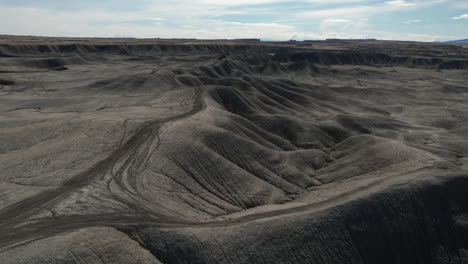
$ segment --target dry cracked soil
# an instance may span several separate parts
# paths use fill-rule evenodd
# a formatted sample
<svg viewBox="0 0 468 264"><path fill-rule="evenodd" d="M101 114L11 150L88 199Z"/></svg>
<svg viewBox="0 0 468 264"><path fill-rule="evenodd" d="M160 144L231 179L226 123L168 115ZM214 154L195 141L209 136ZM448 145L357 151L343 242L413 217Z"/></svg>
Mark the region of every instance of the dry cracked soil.
<svg viewBox="0 0 468 264"><path fill-rule="evenodd" d="M360 41L286 42L110 39L68 39L0 36L0 263L369 263L468 263L468 48L458 45L402 42Z"/></svg>

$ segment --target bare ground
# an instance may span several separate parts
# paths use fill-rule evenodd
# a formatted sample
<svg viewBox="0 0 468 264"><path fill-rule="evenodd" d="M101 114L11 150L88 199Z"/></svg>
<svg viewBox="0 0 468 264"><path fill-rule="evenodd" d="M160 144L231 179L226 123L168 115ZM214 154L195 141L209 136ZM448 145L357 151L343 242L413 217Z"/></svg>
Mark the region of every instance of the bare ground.
<svg viewBox="0 0 468 264"><path fill-rule="evenodd" d="M98 39L62 39L2 36L0 45L0 263L360 263L463 263L467 262L468 234L467 162L468 146L468 60L466 47L453 45L399 42L302 42L273 43L229 41Z"/></svg>

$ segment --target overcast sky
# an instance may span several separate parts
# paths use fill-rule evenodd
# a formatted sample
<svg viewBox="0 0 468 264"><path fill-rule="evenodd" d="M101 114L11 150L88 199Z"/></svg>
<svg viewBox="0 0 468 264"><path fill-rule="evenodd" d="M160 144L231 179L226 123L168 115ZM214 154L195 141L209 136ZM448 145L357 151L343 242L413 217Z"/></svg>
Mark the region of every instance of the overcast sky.
<svg viewBox="0 0 468 264"><path fill-rule="evenodd" d="M203 39L222 38L260 38L264 40L271 40L343 38L373 38L395 40L435 41L468 38L468 0L393 0L389 1L369 0L304 0L300 1L280 0L235 0L231 1L213 0L192 1L188 0L100 0L0 0L0 34L55 36L100 37L197 38Z"/></svg>

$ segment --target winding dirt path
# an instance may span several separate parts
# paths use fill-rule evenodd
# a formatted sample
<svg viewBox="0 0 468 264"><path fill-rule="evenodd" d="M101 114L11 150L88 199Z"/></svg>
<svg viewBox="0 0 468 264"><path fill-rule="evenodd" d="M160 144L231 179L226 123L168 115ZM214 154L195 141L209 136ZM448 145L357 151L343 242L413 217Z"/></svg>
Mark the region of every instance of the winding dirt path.
<svg viewBox="0 0 468 264"><path fill-rule="evenodd" d="M66 219L66 222L58 220L49 219L19 226L18 225L33 216L51 207L76 190L85 187L101 176L112 170L117 163L122 163L112 179L125 191L134 196L132 188L127 187L135 185L135 178L140 170L144 166L148 158L159 146L159 130L164 124L191 117L204 109L205 105L202 97L203 91L201 87L195 87L195 92L192 110L179 115L149 122L141 127L131 138L105 158L87 170L75 175L58 186L39 193L0 210L0 247L17 242L29 240L46 235L51 226L57 227L60 223L65 224L60 230L64 231L69 227L89 226L89 222L95 225L102 225L106 223L125 222L130 219L130 222L149 218L142 216L137 216L128 219L117 215L63 217L59 219ZM134 205L132 200L118 196L119 200L130 206Z"/></svg>

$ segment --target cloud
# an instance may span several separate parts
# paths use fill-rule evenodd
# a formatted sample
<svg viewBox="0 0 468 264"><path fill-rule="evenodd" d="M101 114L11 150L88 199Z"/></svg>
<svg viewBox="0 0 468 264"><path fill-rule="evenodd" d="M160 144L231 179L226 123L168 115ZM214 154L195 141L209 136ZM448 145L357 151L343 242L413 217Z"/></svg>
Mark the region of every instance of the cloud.
<svg viewBox="0 0 468 264"><path fill-rule="evenodd" d="M320 31L325 34L329 32L339 32L343 34L350 35L354 35L359 34L363 31L367 29L367 19L353 19L355 20L332 18L328 18L321 21L320 26Z"/></svg>
<svg viewBox="0 0 468 264"><path fill-rule="evenodd" d="M415 5L415 3L410 3L403 0L392 0L394 1L389 1L385 2L385 4L393 6L404 7L416 6Z"/></svg>
<svg viewBox="0 0 468 264"><path fill-rule="evenodd" d="M347 23L351 22L350 20L346 19L338 19L330 18L323 21L326 21L324 22L335 23Z"/></svg>
<svg viewBox="0 0 468 264"><path fill-rule="evenodd" d="M146 20L161 21L165 19L158 17L148 17L144 20Z"/></svg>
<svg viewBox="0 0 468 264"><path fill-rule="evenodd" d="M411 24L418 23L422 22L422 20L408 20L402 23L407 24Z"/></svg>
<svg viewBox="0 0 468 264"><path fill-rule="evenodd" d="M405 7L397 5L390 5L376 4L378 5L351 6L353 7L337 8L325 9L321 10L307 11L301 13L298 15L309 17L352 17L358 17L367 16L390 11L395 11L399 9L407 8L409 7Z"/></svg>
<svg viewBox="0 0 468 264"><path fill-rule="evenodd" d="M456 8L463 9L468 9L468 2L466 1L453 1L449 4L452 4L450 5Z"/></svg>
<svg viewBox="0 0 468 264"><path fill-rule="evenodd" d="M194 20L189 24L178 24L170 26L161 23L159 16L140 15L132 13L98 12L55 12L34 8L13 8L0 6L0 24L5 25L0 28L0 34L79 37L103 37L126 36L146 38L156 37L167 38L191 38L210 39L259 38L266 39L289 40L295 30L293 26L275 23L246 23L234 21L212 20L207 19L201 20ZM132 23L143 19L148 20L148 23Z"/></svg>
<svg viewBox="0 0 468 264"><path fill-rule="evenodd" d="M454 20L464 19L468 19L468 14L464 14L457 17L453 17Z"/></svg>
<svg viewBox="0 0 468 264"><path fill-rule="evenodd" d="M209 0L201 0L196 2L199 4L204 5L229 6L233 6L252 5L271 4L271 3L284 2L284 0L243 0L229 1ZM191 5L194 2L190 2Z"/></svg>
<svg viewBox="0 0 468 264"><path fill-rule="evenodd" d="M82 0L90 5L88 9L76 8L58 9L30 3L29 7L0 6L0 34L56 36L83 37L108 37L123 36L149 38L155 37L168 38L194 38L207 39L260 38L264 40L271 40L345 38L371 38L430 41L462 38L458 36L442 36L427 34L401 34L383 31L370 31L374 27L369 18L372 15L415 9L448 0L413 0L411 6L405 6L406 1L397 1L401 4L389 4L382 1L370 0L348 0L345 5L339 4L344 1L330 0L303 0L299 2L292 0L241 0L245 5L239 6L228 1L215 1L219 4L210 4L216 0L202 0L194 2L187 0L135 0L142 6L138 9L116 8L95 8L91 0ZM300 13L290 11L305 6L309 7L304 10L311 10ZM278 7L277 3L294 3L294 5L282 5ZM120 1L124 4L124 0L110 0L105 3ZM414 24L417 20L407 20ZM56 0L44 0L50 3ZM330 6L339 6L339 8L330 8Z"/></svg>
<svg viewBox="0 0 468 264"><path fill-rule="evenodd" d="M359 5L355 5L347 7L342 7L325 9L309 11L305 11L298 14L298 16L311 18L318 17L342 17L347 19L352 18L363 18L378 14L385 13L401 11L408 11L431 6L444 3L449 0L428 0L424 1L420 0L411 2L400 0L395 0L376 4Z"/></svg>

